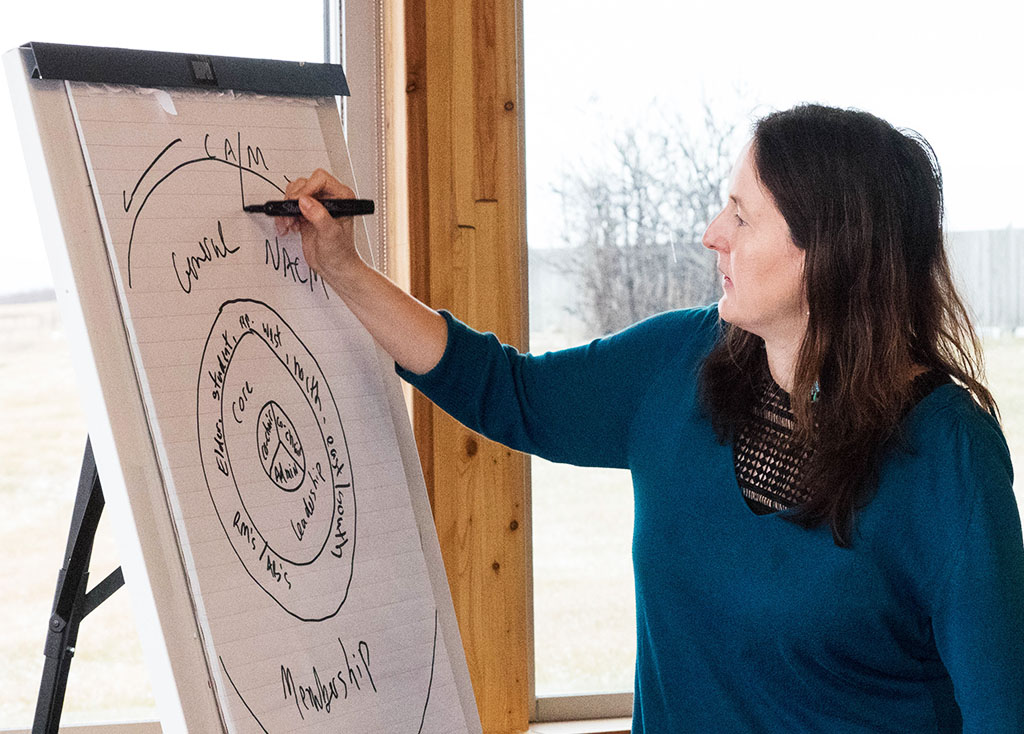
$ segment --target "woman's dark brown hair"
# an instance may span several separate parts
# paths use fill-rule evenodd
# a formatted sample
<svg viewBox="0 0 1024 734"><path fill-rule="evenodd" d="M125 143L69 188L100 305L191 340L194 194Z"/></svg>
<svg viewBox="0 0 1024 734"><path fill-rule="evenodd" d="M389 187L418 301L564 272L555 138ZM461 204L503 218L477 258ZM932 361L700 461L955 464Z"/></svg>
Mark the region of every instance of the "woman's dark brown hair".
<svg viewBox="0 0 1024 734"><path fill-rule="evenodd" d="M794 442L798 448L811 450L800 476L810 498L786 516L806 528L829 523L836 545L850 547L855 511L871 500L882 455L899 441L898 426L911 397L912 368L938 369L966 388L980 405L997 417L995 402L981 381L982 350L961 298L956 293L944 247L941 172L932 147L918 133L898 129L866 112L803 104L790 110L769 114L756 123L751 148L756 175L787 223L793 243L805 252L804 281L809 312L807 331L799 352L790 399L795 421ZM762 339L725 323L723 335L703 364L701 379L702 400L721 441L733 439L749 413L758 380L767 366ZM810 400L816 381L821 389L817 401Z"/></svg>

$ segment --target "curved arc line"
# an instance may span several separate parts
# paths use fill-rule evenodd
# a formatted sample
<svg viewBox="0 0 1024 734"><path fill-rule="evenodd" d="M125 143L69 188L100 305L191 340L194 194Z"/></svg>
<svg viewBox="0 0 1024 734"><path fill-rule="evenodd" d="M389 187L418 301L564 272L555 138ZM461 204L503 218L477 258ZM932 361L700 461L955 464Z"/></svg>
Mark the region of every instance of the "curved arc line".
<svg viewBox="0 0 1024 734"><path fill-rule="evenodd" d="M131 196L125 199L126 191L121 192L123 195L122 200L125 213L130 209L135 196L142 182L150 171L167 151L177 143L182 142L182 138L177 138L167 145L154 159L139 178L132 191Z"/></svg>
<svg viewBox="0 0 1024 734"><path fill-rule="evenodd" d="M265 734L269 734L268 731L242 696L239 690L233 681L221 656L217 656L225 675L239 699Z"/></svg>
<svg viewBox="0 0 1024 734"><path fill-rule="evenodd" d="M131 260L133 241L138 219L149 198L159 185L176 172L185 167L196 163L209 162L215 162L238 168L240 172L247 171L259 177L274 187L283 194L284 190L276 183L253 169L214 157L203 157L184 162L176 166L158 180L147 193L143 199L134 217L128 245L127 259L128 281L128 287L132 288Z"/></svg>
<svg viewBox="0 0 1024 734"><path fill-rule="evenodd" d="M438 612L435 608L435 624L430 676L428 683L427 692L420 724L417 734L422 734L427 709L431 692L434 673L436 657L436 652L438 629Z"/></svg>
<svg viewBox="0 0 1024 734"><path fill-rule="evenodd" d="M422 734L427 709L431 692L436 660L436 651L438 627L438 612L435 608L435 625L430 674L424 706L420 724L417 734ZM225 674L234 691L245 707L256 722L265 733L270 734L242 696L232 679L223 660L222 656L217 657Z"/></svg>
<svg viewBox="0 0 1024 734"><path fill-rule="evenodd" d="M284 324L290 328L288 322L284 320L276 310L268 304L254 299L249 299L241 298L239 299L232 299L223 303L219 309L209 332L203 352L203 356L200 361L201 366L205 361L206 349L213 334L217 322L221 314L228 305L240 302L258 304L264 306L277 316ZM439 614L437 609L435 609L435 623L430 674L424 706L420 724L417 734L422 734L423 727L425 723L425 717L428 706L436 664L436 659L437 641L439 622ZM238 689L235 685L228 672L222 656L217 657L224 671L236 694L250 714L263 731L267 733L266 729L241 695ZM201 390L202 378L202 370L201 368L197 381L197 433L200 440L200 451L202 451L202 436L198 418L200 401L199 392ZM288 610L271 595L271 598L288 614L305 622L320 622L332 617L338 613L336 612L328 617L321 619L304 620ZM355 510L356 500L354 471L350 460L349 469L352 480L352 492L353 510ZM212 501L212 492L209 487L209 480L206 474L206 466L205 461L201 461L200 466L203 472L206 485ZM358 513L353 513L356 515L353 519L353 539L352 560L354 566L354 545L358 536L355 531L355 527L358 517ZM220 513L216 513L218 521L226 535L229 534ZM259 582L252 575L243 562L242 567L254 582L259 586ZM345 601L347 597L354 573L350 573L348 582L345 593ZM342 431L342 438L345 444L346 452L348 454L347 438L344 431L344 425L341 423ZM325 386L332 401L336 405L329 383L325 382ZM319 364L314 355L313 360L320 370ZM229 543L236 555L238 554L233 545ZM277 185L267 181L273 185Z"/></svg>

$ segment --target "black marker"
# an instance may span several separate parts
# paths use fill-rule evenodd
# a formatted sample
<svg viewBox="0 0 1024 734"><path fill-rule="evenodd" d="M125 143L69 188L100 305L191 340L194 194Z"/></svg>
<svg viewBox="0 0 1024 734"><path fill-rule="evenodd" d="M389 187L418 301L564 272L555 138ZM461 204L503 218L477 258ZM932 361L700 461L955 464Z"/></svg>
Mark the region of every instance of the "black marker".
<svg viewBox="0 0 1024 734"><path fill-rule="evenodd" d="M327 210L330 215L335 218L350 216L369 215L374 213L374 201L367 199L343 198L317 199ZM243 206L244 211L248 213L259 213L271 216L285 216L296 217L302 215L296 198L287 200L274 200L261 204Z"/></svg>

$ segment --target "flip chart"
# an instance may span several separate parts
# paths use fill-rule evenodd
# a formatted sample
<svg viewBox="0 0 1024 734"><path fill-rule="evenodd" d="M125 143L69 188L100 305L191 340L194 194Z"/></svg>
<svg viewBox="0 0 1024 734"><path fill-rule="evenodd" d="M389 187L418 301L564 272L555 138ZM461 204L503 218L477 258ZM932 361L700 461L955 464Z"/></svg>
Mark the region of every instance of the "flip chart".
<svg viewBox="0 0 1024 734"><path fill-rule="evenodd" d="M69 96L107 247L109 263L202 641L226 730L234 732L478 732L480 723L468 721L456 682L463 652L439 622L439 593L423 545L436 542L433 525L417 520L388 395L391 366L382 362L372 339L320 276L305 263L298 235L277 236L272 218L243 213L242 206L281 198L288 181L320 167L332 170L329 145L344 145L334 101L199 90L173 91L68 83ZM367 253L366 230L357 224L357 245ZM355 189L348 170L334 173ZM324 140L331 131L332 114L338 139Z"/></svg>

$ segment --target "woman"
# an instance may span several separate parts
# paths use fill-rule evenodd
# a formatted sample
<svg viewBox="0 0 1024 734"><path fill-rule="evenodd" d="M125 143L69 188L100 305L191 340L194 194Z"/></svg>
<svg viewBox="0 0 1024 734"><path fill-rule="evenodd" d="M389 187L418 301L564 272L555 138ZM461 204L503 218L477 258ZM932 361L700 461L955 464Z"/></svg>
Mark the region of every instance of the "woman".
<svg viewBox="0 0 1024 734"><path fill-rule="evenodd" d="M715 307L664 313L590 345L537 356L525 355L413 300L361 261L352 246L351 223L332 220L312 196L352 196L350 191L321 171L288 187L305 215L283 227L301 230L305 255L399 364L399 373L467 426L514 448L557 461L632 469L635 492L634 558L638 636L633 732L651 734L687 732L961 732L1024 733L1024 552L1008 454L991 396L978 379L979 345L954 289L943 250L941 178L928 143L865 113L808 105L762 118L736 167L727 204L703 237L722 271L723 296Z"/></svg>

